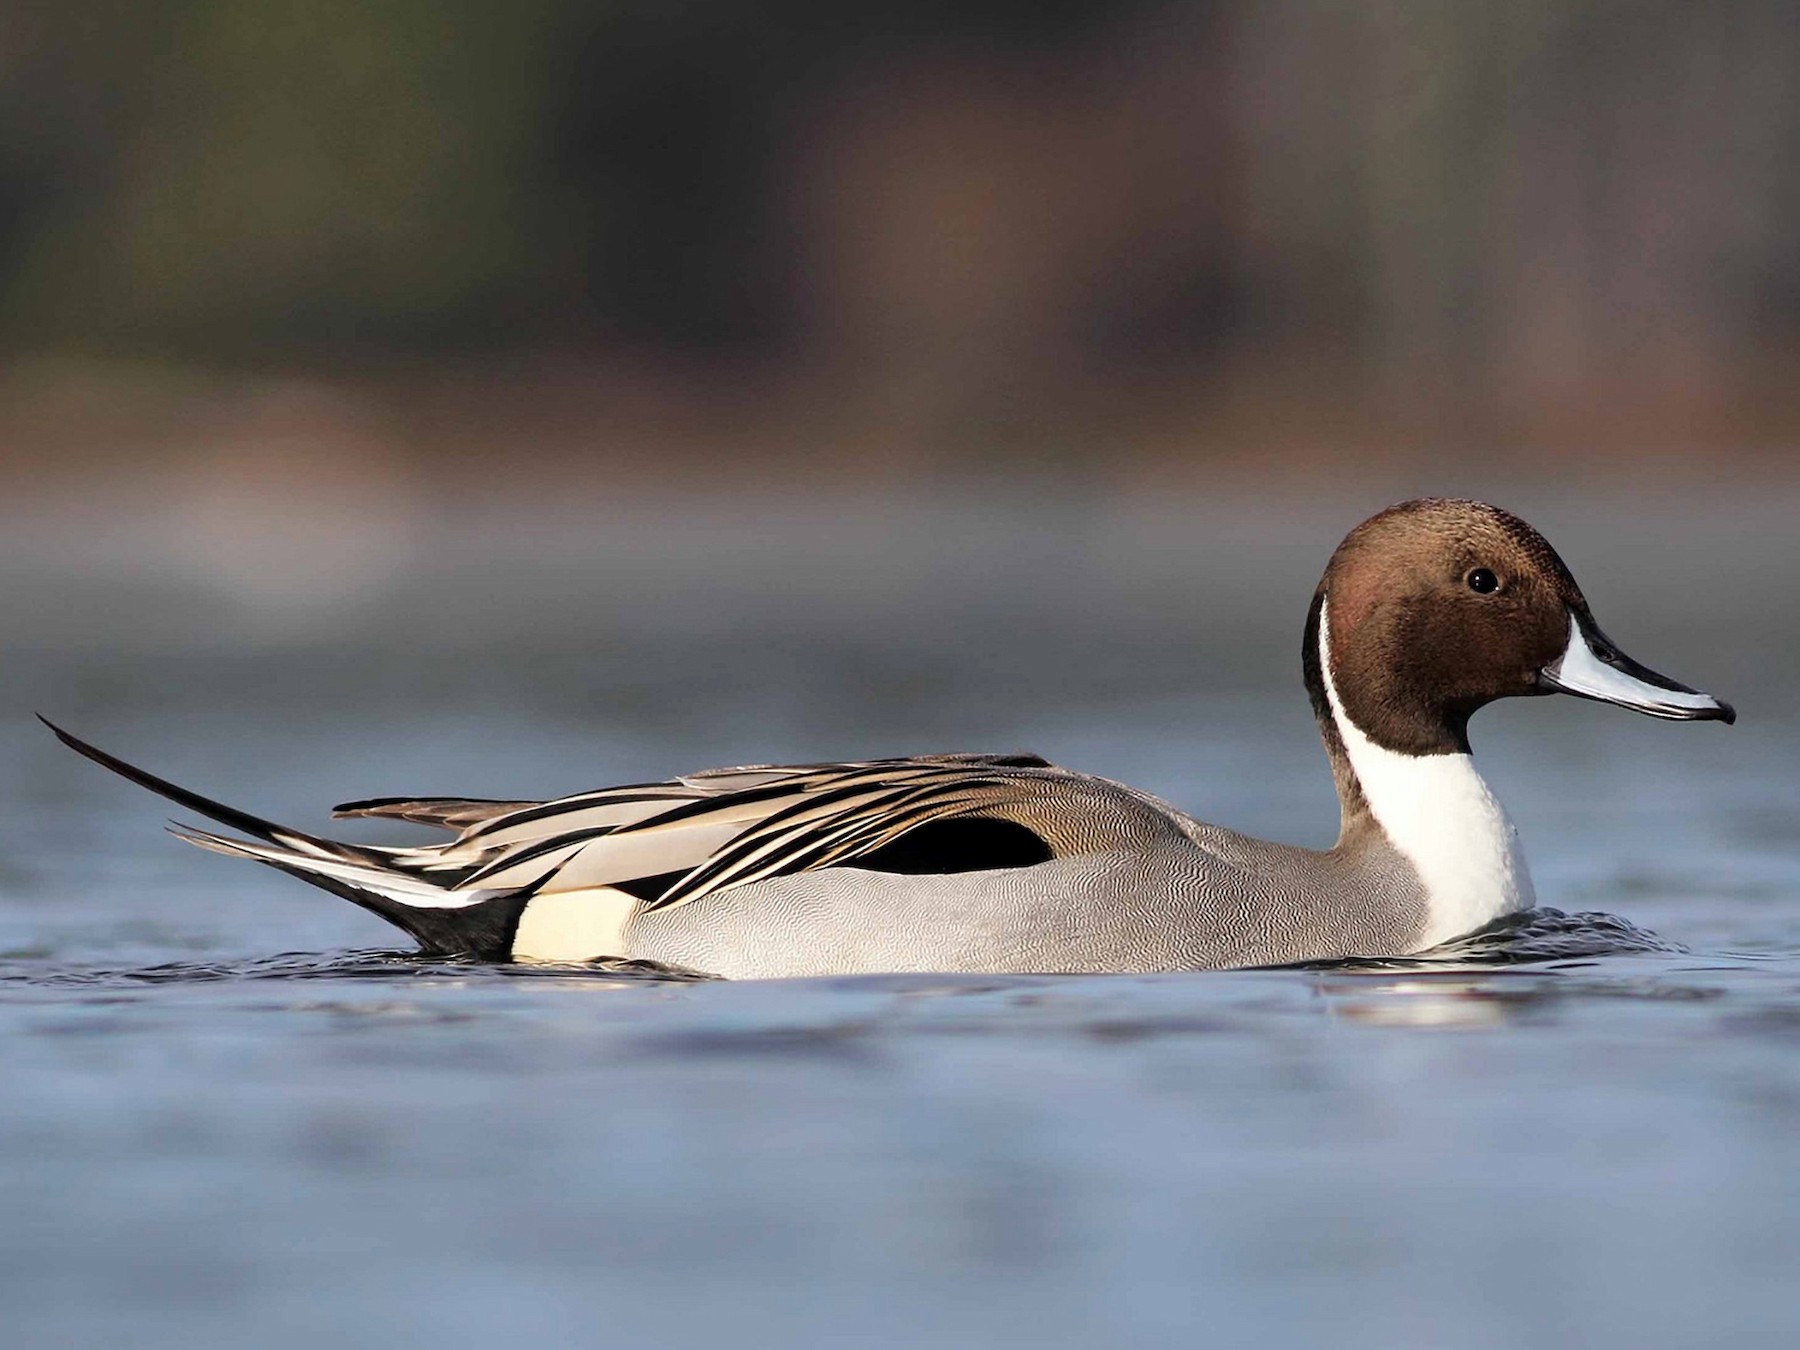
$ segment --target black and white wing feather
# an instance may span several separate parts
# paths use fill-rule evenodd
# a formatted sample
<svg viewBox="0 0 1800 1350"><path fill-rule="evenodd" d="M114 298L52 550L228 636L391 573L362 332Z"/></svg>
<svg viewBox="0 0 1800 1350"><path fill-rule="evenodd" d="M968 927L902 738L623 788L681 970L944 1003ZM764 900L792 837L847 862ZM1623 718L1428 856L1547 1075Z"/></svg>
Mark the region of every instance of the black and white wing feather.
<svg viewBox="0 0 1800 1350"><path fill-rule="evenodd" d="M922 826L945 821L984 818L1030 828L1022 819L1045 777L1070 776L1033 756L961 755L806 766L759 766L710 771L663 783L633 785L541 803L479 821L448 844L419 851L406 862L436 874L454 873L455 889L527 886L549 893L609 886L630 890L651 910L692 902L717 891L787 874L863 860ZM967 856L939 858L939 870L967 871L1006 865L1018 856L1016 840L1002 856L983 857L978 835L961 835ZM1051 856L1051 845L1041 844L1041 857Z"/></svg>

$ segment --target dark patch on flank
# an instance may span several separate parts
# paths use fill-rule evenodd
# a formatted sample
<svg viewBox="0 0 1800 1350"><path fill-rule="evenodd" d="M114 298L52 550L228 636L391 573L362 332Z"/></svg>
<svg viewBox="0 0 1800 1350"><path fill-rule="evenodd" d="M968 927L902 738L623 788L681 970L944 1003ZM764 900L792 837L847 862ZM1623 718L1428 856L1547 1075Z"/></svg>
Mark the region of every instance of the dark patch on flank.
<svg viewBox="0 0 1800 1350"><path fill-rule="evenodd" d="M1013 821L981 818L960 818L932 822L915 827L897 839L853 860L852 866L873 871L913 875L932 875L1033 866L1050 861L1054 855L1049 845L1034 831Z"/></svg>
<svg viewBox="0 0 1800 1350"><path fill-rule="evenodd" d="M649 902L657 900L669 889L689 874L692 868L684 868L650 876L623 880L610 883L614 888L631 895L640 901Z"/></svg>

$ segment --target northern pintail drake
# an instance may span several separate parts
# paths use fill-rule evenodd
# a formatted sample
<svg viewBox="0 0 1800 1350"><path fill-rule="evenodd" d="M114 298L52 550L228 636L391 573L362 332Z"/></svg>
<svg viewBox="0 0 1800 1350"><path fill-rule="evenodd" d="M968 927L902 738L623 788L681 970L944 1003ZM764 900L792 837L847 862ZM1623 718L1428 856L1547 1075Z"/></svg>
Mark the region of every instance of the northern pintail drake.
<svg viewBox="0 0 1800 1350"><path fill-rule="evenodd" d="M349 899L408 932L428 954L536 961L644 960L736 978L865 972L1152 972L1420 952L1536 902L1514 827L1473 764L1466 730L1472 713L1496 699L1564 692L1673 720L1735 720L1730 705L1639 666L1602 634L1568 568L1541 535L1518 518L1482 502L1433 499L1395 505L1355 528L1330 559L1306 619L1302 666L1342 806L1340 839L1327 851L1266 842L1197 820L1149 794L1027 755L967 754L715 770L544 801L401 797L345 803L337 816L392 818L450 830L450 841L408 848L344 844L281 826L175 786L54 729L72 749L247 838L179 826L189 843L266 863Z"/></svg>

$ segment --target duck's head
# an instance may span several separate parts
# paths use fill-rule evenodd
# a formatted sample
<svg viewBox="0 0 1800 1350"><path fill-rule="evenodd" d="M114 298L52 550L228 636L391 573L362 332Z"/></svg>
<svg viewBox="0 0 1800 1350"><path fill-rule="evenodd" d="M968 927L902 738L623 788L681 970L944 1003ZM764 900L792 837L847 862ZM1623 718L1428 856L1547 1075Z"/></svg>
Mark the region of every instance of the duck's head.
<svg viewBox="0 0 1800 1350"><path fill-rule="evenodd" d="M1654 672L1628 657L1600 631L1573 576L1549 543L1527 523L1489 504L1463 500L1423 499L1392 506L1355 528L1336 550L1320 583L1308 628L1307 675L1316 701L1325 712L1325 673L1346 715L1376 744L1411 755L1467 752L1467 719L1479 708L1499 698L1565 692L1670 719L1735 721L1731 705Z"/></svg>

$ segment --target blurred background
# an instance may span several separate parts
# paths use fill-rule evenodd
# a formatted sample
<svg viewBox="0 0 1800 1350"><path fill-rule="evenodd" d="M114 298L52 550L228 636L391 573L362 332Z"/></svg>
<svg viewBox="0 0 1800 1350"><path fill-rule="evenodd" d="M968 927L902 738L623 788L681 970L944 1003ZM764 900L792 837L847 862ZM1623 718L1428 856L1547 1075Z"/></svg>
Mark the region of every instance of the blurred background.
<svg viewBox="0 0 1800 1350"><path fill-rule="evenodd" d="M973 468L1209 482L1216 464L1329 463L1454 455L1758 458L1757 472L1800 432L1800 230L1800 22L1786 3L1567 2L1122 3L884 0L864 5L439 0L72 1L0 14L0 425L17 491L216 477L226 459L257 455L385 489L415 473L487 492L602 491L623 481L740 483L778 472L871 486Z"/></svg>
<svg viewBox="0 0 1800 1350"><path fill-rule="evenodd" d="M1646 659L1740 690L1791 664L1795 444L1800 437L1800 14L1780 0L1698 6L1642 0L1131 3L887 0L861 5L424 0L76 0L0 11L0 604L9 706L103 719L185 709L214 729L230 707L332 716L356 738L410 709L467 715L464 740L552 715L647 730L661 772L674 752L762 758L1026 738L1054 708L1295 686L1293 648L1309 589L1337 537L1373 508L1416 493L1484 493L1529 516L1558 540L1611 628Z"/></svg>

